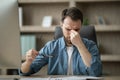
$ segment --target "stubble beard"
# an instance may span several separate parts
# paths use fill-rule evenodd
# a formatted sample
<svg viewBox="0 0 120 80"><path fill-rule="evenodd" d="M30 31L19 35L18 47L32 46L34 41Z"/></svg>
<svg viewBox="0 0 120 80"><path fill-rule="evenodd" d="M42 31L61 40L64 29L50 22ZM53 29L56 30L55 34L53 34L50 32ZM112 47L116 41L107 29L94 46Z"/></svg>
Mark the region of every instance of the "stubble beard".
<svg viewBox="0 0 120 80"><path fill-rule="evenodd" d="M66 37L65 39L66 43L67 46L71 46L72 44L71 39L70 41L70 37Z"/></svg>

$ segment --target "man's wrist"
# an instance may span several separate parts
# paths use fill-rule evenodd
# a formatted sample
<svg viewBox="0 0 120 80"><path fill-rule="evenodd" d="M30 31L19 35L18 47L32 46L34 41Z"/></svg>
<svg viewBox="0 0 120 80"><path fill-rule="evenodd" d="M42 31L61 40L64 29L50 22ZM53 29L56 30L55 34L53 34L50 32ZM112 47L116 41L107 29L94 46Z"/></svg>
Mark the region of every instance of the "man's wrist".
<svg viewBox="0 0 120 80"><path fill-rule="evenodd" d="M25 63L27 65L31 65L32 61L26 60Z"/></svg>

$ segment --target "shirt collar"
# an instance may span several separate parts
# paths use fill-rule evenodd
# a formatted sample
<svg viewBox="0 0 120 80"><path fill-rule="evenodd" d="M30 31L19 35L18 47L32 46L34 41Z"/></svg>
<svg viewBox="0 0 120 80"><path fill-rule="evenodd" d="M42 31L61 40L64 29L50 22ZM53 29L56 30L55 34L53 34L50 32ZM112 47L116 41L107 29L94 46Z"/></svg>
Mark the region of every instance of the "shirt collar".
<svg viewBox="0 0 120 80"><path fill-rule="evenodd" d="M61 37L61 41L60 39L61 43L60 41L61 44L60 44L62 48L66 48L67 47L66 44L64 37ZM73 49L76 48L73 44Z"/></svg>

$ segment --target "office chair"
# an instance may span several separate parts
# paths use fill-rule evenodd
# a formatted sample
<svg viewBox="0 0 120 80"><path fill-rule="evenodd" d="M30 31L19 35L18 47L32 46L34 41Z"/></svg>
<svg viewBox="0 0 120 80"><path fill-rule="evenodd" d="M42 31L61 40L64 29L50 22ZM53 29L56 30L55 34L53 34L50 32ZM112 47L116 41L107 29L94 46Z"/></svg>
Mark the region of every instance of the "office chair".
<svg viewBox="0 0 120 80"><path fill-rule="evenodd" d="M82 26L81 30L80 31L80 35L82 38L86 38L93 41L97 44L96 33L94 26ZM58 26L55 28L54 39L57 39L63 36L63 34L62 30L60 26Z"/></svg>

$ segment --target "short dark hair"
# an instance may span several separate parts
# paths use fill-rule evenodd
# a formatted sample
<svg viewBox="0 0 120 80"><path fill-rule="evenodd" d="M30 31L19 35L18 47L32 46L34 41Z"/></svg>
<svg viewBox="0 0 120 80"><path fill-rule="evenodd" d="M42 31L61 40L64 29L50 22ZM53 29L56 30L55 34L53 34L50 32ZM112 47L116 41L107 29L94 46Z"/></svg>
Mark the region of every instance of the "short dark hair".
<svg viewBox="0 0 120 80"><path fill-rule="evenodd" d="M62 12L62 17L61 21L63 22L66 17L69 16L71 19L75 21L80 19L83 24L83 15L81 11L76 7L70 7L72 8L64 9Z"/></svg>

